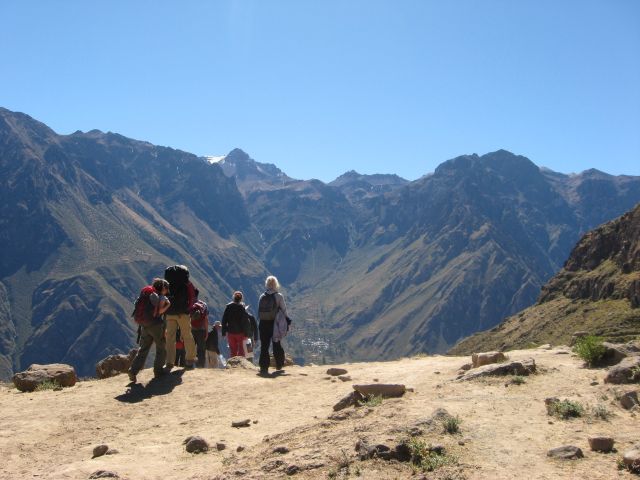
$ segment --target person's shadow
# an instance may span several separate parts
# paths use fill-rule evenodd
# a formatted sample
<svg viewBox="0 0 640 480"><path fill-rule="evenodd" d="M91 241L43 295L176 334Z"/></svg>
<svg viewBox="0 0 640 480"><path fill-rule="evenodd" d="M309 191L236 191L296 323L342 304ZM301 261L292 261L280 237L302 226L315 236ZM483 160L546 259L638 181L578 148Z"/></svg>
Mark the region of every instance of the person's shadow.
<svg viewBox="0 0 640 480"><path fill-rule="evenodd" d="M137 383L129 385L126 392L115 397L116 400L127 403L137 403L154 396L170 394L174 388L182 383L182 376L185 370L176 370L160 377L154 378L145 385Z"/></svg>

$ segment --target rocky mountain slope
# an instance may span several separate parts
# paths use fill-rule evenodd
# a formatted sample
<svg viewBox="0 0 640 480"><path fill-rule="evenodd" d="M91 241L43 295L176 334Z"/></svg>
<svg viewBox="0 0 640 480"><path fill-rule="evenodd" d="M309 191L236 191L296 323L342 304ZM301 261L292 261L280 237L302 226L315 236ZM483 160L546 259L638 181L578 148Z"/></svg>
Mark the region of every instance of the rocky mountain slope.
<svg viewBox="0 0 640 480"><path fill-rule="evenodd" d="M548 480L638 478L616 467L623 453L638 444L637 413L623 408L617 399L626 387L601 383L605 372L586 368L564 348L510 351L510 360L534 359L539 371L514 383L503 377L457 382L458 370L470 357L422 356L395 361L340 365L351 379L344 382L326 374L327 366L290 367L284 376L268 379L257 377L252 369L177 371L160 380L151 380L151 369L141 372L141 384L129 385L125 375L103 380L82 381L70 388L21 393L5 384L0 387L0 409L3 413L0 440L3 462L0 478L13 480L31 478L84 480L99 471L112 472L112 478L134 479L187 478L196 480L364 478L386 480L402 478L445 480L526 479ZM401 397L370 401L367 405L334 412L332 406L352 390L352 384L402 384L411 389ZM435 470L429 471L408 461L391 461L383 459L384 447L393 449L407 440L436 450L425 465ZM568 419L548 416L545 403L547 397L565 398L584 407L582 417ZM547 457L548 450L568 444L580 448L585 457L566 461ZM589 450L588 438L594 436L612 436L617 452L605 454ZM211 445L208 453L188 454L182 441L194 434L202 437ZM458 418L459 433L445 433L443 421L445 413ZM92 458L97 445L106 445L111 453ZM249 427L233 428L231 422L249 420ZM377 457L362 445L374 447Z"/></svg>
<svg viewBox="0 0 640 480"><path fill-rule="evenodd" d="M477 334L462 341L452 349L453 354L490 349L502 349L517 348L532 344L551 342L568 342L575 331L583 331L604 336L611 340L627 341L640 335L640 203L634 209L584 235L572 251L562 270L544 285L536 304L509 318L491 330Z"/></svg>
<svg viewBox="0 0 640 480"><path fill-rule="evenodd" d="M282 279L295 327L288 340L288 350L301 360L393 358L417 352L443 352L463 337L491 326L534 302L540 288L560 267L580 234L624 212L640 200L640 178L614 177L595 171L569 176L540 169L529 160L505 151L459 157L442 164L434 173L411 183L392 175L361 175L351 171L327 185L317 180L293 180L275 166L257 162L237 148L217 163L180 151L97 131L60 135L26 115L0 109L0 240L0 377L34 362L62 361L74 364L82 375L91 375L96 361L113 352L128 350L133 343L133 327L129 318L132 301L140 287L170 264L185 263L216 316L234 289L243 289L254 307L265 275L270 271Z"/></svg>

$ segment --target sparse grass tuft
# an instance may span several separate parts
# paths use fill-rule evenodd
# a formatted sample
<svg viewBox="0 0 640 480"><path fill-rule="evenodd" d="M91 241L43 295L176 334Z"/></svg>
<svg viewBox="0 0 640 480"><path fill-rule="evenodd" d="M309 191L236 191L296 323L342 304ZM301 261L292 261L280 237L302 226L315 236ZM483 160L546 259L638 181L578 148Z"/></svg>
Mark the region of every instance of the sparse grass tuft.
<svg viewBox="0 0 640 480"><path fill-rule="evenodd" d="M461 420L457 415L454 417L448 417L442 422L443 426L444 432L450 434L454 434L459 433L460 429Z"/></svg>
<svg viewBox="0 0 640 480"><path fill-rule="evenodd" d="M630 379L632 382L635 381L640 381L640 366L636 366L631 369L631 375Z"/></svg>
<svg viewBox="0 0 640 480"><path fill-rule="evenodd" d="M580 358L584 360L588 367L593 367L599 363L607 349L603 345L603 340L601 336L589 335L578 339L573 349L573 350Z"/></svg>
<svg viewBox="0 0 640 480"><path fill-rule="evenodd" d="M58 383L54 381L47 380L42 383L36 386L35 391L37 392L51 390L57 390L62 388Z"/></svg>
<svg viewBox="0 0 640 480"><path fill-rule="evenodd" d="M592 416L603 420L608 420L612 415L612 413L605 405L599 404L593 407L592 408Z"/></svg>
<svg viewBox="0 0 640 480"><path fill-rule="evenodd" d="M360 402L361 407L362 406L371 407L376 407L382 404L384 398L380 395L370 395Z"/></svg>
<svg viewBox="0 0 640 480"><path fill-rule="evenodd" d="M551 409L551 413L556 416L560 418L565 419L576 417L581 417L584 413L584 407L578 402L573 401L569 400L563 400L552 404Z"/></svg>
<svg viewBox="0 0 640 480"><path fill-rule="evenodd" d="M517 385L521 385L525 383L526 383L526 381L525 377L520 375L515 375L511 380L511 384Z"/></svg>
<svg viewBox="0 0 640 480"><path fill-rule="evenodd" d="M412 456L412 463L423 471L430 472L445 466L457 464L457 459L454 457L445 453L438 453L431 450L430 446L425 441L412 438L408 443Z"/></svg>

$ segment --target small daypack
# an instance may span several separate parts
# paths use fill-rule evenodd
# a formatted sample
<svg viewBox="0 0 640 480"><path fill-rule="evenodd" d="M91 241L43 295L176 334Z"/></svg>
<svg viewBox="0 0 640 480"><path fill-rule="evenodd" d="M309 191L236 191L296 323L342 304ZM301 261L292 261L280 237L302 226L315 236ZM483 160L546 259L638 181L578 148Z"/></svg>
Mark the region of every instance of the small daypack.
<svg viewBox="0 0 640 480"><path fill-rule="evenodd" d="M154 323L157 316L157 307L154 307L150 300L150 295L156 292L152 285L150 285L143 288L135 302L132 316L136 324L143 326L148 326Z"/></svg>
<svg viewBox="0 0 640 480"><path fill-rule="evenodd" d="M199 300L194 302L190 309L190 313L191 325L192 329L201 330L206 330L208 326L208 306L203 300Z"/></svg>
<svg viewBox="0 0 640 480"><path fill-rule="evenodd" d="M259 319L262 321L271 321L275 320L278 309L277 301L275 297L276 293L269 294L265 292L261 297L259 301L258 310Z"/></svg>

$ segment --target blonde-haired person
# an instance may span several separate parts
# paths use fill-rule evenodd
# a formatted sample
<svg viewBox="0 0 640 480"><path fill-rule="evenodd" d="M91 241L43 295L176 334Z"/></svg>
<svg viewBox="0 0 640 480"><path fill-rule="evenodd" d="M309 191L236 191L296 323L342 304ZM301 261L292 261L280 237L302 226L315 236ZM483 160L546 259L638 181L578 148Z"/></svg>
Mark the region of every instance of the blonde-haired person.
<svg viewBox="0 0 640 480"><path fill-rule="evenodd" d="M265 282L266 291L260 296L258 317L260 321L259 325L260 343L261 344L259 361L260 371L259 375L263 376L267 376L270 363L269 349L271 344L273 348L273 353L276 365L276 370L281 371L284 365L285 356L281 341L287 333L287 325L288 321L286 305L283 295L279 292L280 288L280 284L275 276L268 276Z"/></svg>

